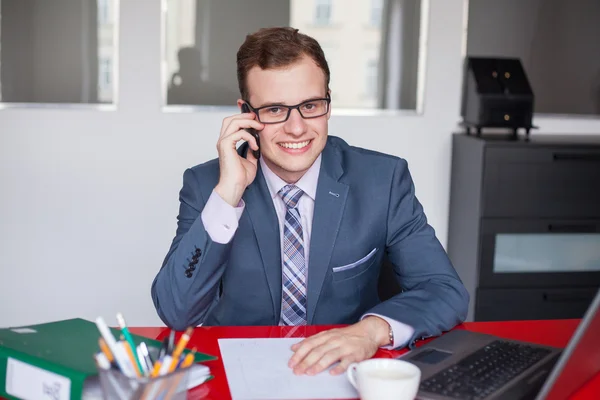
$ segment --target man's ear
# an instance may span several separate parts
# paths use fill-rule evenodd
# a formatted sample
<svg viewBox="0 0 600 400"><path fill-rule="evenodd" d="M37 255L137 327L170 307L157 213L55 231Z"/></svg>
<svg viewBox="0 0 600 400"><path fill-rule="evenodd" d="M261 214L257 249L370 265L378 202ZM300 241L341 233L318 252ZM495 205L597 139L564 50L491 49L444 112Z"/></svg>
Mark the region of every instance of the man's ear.
<svg viewBox="0 0 600 400"><path fill-rule="evenodd" d="M237 105L241 112L242 109L242 105L246 102L240 98L241 99L237 99Z"/></svg>

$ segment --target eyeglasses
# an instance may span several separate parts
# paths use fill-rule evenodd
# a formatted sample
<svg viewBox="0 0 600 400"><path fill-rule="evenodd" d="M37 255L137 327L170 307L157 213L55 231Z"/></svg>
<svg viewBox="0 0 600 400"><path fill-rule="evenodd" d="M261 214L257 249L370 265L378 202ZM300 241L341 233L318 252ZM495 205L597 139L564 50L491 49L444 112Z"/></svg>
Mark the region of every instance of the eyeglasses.
<svg viewBox="0 0 600 400"><path fill-rule="evenodd" d="M252 111L256 114L259 121L264 124L274 124L284 122L288 120L292 110L297 109L302 118L307 119L318 118L328 113L331 99L328 94L326 98L314 99L308 100L299 104L290 106L277 104L256 108L252 107L246 100L246 103Z"/></svg>

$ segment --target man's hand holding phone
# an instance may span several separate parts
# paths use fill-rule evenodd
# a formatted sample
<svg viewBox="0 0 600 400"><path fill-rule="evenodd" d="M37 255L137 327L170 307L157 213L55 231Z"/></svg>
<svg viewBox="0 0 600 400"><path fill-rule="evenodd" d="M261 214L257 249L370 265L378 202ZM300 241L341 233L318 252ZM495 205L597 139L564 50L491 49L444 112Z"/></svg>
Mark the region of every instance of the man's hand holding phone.
<svg viewBox="0 0 600 400"><path fill-rule="evenodd" d="M262 130L265 126L256 120L256 116L252 113L242 113L224 119L217 145L220 169L220 175L218 183L215 190L223 200L234 207L237 207L247 186L251 184L256 177L258 160L254 155L252 151L248 151L245 159L239 155L236 148L237 143L241 140L248 141L251 150L257 151L259 148L256 138L245 129L251 129Z"/></svg>

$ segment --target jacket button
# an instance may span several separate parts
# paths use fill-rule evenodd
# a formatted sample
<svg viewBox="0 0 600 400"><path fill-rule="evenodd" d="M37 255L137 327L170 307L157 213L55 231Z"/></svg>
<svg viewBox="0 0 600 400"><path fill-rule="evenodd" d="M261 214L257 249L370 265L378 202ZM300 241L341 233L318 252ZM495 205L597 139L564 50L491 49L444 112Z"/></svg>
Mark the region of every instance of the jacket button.
<svg viewBox="0 0 600 400"><path fill-rule="evenodd" d="M195 254L197 254L199 257L202 253L201 249L197 248L196 247Z"/></svg>
<svg viewBox="0 0 600 400"><path fill-rule="evenodd" d="M188 270L186 270L186 276L187 278L191 278L192 276L192 272Z"/></svg>

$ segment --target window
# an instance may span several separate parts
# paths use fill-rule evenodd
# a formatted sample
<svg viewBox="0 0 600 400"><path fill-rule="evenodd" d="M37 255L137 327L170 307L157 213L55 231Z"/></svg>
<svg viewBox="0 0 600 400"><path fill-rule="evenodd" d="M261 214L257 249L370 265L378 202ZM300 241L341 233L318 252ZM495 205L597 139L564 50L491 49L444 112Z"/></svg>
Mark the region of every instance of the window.
<svg viewBox="0 0 600 400"><path fill-rule="evenodd" d="M112 0L98 0L98 20L100 24L106 24L111 23L110 12L109 5L110 7L110 1Z"/></svg>
<svg viewBox="0 0 600 400"><path fill-rule="evenodd" d="M106 88L110 86L112 82L112 61L109 59L101 59L99 66L100 66L99 71L99 84L100 88Z"/></svg>
<svg viewBox="0 0 600 400"><path fill-rule="evenodd" d="M334 109L355 109L420 110L424 66L419 64L419 52L425 51L426 40L421 40L421 0L260 0L262 9L269 10L268 15L256 13L256 2L227 0L165 0L164 19L161 84L163 89L163 104L168 107L185 106L186 111L196 111L191 106L235 106L240 95L238 86L235 55L247 34L265 26L291 26L316 39L324 50L331 74L330 88ZM227 17L228 24L221 23Z"/></svg>
<svg viewBox="0 0 600 400"><path fill-rule="evenodd" d="M377 97L378 71L378 60L372 59L367 62L366 69L366 86L365 93L368 98L372 99Z"/></svg>
<svg viewBox="0 0 600 400"><path fill-rule="evenodd" d="M316 0L315 17L315 25L330 25L331 16L332 0Z"/></svg>
<svg viewBox="0 0 600 400"><path fill-rule="evenodd" d="M113 82L113 72L112 65L113 67L112 59L108 57L101 57L99 61L98 70L98 102L103 103L110 103L113 97L113 92L112 88Z"/></svg>
<svg viewBox="0 0 600 400"><path fill-rule="evenodd" d="M382 18L383 4L383 0L371 0L370 19L370 25L373 27L380 28L381 26Z"/></svg>
<svg viewBox="0 0 600 400"><path fill-rule="evenodd" d="M0 43L2 72L0 76L0 98L3 103L82 104L113 103L114 85L117 79L111 74L116 59L117 27L106 22L118 8L118 0L100 0L92 2L86 0L60 1L21 0L15 1L0 1L0 13L2 20Z"/></svg>

